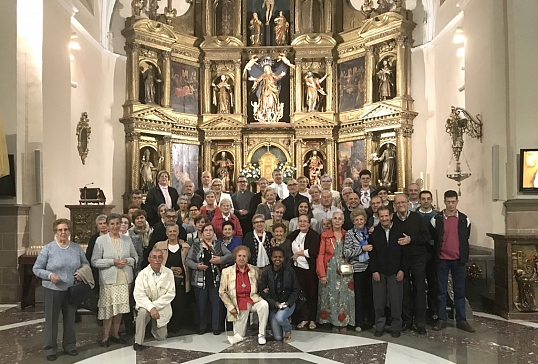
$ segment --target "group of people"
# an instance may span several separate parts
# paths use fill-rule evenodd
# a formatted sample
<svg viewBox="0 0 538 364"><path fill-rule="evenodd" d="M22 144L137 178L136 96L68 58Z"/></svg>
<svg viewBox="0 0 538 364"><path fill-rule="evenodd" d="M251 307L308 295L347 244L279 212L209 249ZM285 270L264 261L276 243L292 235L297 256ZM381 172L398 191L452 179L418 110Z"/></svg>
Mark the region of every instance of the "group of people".
<svg viewBox="0 0 538 364"><path fill-rule="evenodd" d="M335 332L346 331L349 327L358 332L374 327L374 335L379 338L386 330L395 338L408 328L425 335L427 316L432 322L434 331L447 327L447 300L449 280L453 289L456 326L468 332L475 332L466 319L465 294L466 264L469 254L470 219L457 209L458 194L450 189L444 193L445 209L439 212L432 209L432 192L422 190L414 183L407 186L407 194L396 194L392 202L385 187L373 188L369 170L361 171L357 187L352 179L343 180L340 192L332 189L332 176L322 175L320 184L308 187L308 178L303 176L284 183L281 170L274 170L272 185L263 177L258 182L259 193L249 192L246 178L239 175L237 190L232 196L222 191L222 181L206 171L202 173L202 185L195 191L192 181L187 181L181 193L168 185L170 176L165 170L158 174L158 185L149 191L143 204L141 191L133 191L127 215L101 215L96 219L97 233L91 237L85 255L78 245L69 241L71 226L69 220L61 219L54 224L55 240L43 248L34 266L34 273L42 279L45 291L46 335L45 352L48 360L55 360L57 349L56 340L59 311L64 315L64 350L71 355L77 355L73 323L76 307L69 303L67 290L78 280L95 282L99 294L98 317L103 327L102 347L126 341L118 335L122 320L127 333L135 337L134 350L142 350L147 325L151 321L152 335L159 340L166 338L169 331L175 333L193 316L199 335L211 330L217 336L225 329L224 316L233 323L233 334L227 337L232 345L244 339L251 311L257 313L259 345L266 344L266 327L269 322L274 340L291 341L292 322L300 329L316 329L318 324L330 324ZM91 266L94 274L83 274Z"/></svg>

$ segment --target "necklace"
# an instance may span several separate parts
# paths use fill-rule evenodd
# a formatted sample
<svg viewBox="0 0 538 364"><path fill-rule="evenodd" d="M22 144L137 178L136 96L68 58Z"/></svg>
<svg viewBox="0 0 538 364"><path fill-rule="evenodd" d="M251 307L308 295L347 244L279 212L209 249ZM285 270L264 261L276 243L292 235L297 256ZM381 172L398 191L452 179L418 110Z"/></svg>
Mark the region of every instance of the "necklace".
<svg viewBox="0 0 538 364"><path fill-rule="evenodd" d="M242 288L245 288L246 286L244 279L244 275L242 274L245 272L242 272L241 277L242 282L241 285Z"/></svg>

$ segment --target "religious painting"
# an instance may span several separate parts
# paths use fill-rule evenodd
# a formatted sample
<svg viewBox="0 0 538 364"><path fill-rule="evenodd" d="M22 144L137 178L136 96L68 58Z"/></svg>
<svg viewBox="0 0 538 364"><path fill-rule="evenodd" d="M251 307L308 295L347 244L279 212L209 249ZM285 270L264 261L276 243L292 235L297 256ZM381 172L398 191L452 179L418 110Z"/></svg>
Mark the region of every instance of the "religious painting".
<svg viewBox="0 0 538 364"><path fill-rule="evenodd" d="M223 191L229 192L232 191L233 187L234 163L234 157L230 152L222 151L217 153L215 157L213 162L215 171L214 170L214 175L218 178L222 180L223 186L222 185Z"/></svg>
<svg viewBox="0 0 538 364"><path fill-rule="evenodd" d="M199 112L199 87L198 68L193 66L176 62L171 62L171 97L170 95L172 109L178 112L197 115Z"/></svg>
<svg viewBox="0 0 538 364"><path fill-rule="evenodd" d="M341 186L345 178L351 178L355 181L359 181L359 174L361 170L365 168L366 161L365 152L365 141L363 139L340 143L338 145L338 155L337 178L337 185Z"/></svg>
<svg viewBox="0 0 538 364"><path fill-rule="evenodd" d="M139 152L140 154L140 167L139 171L140 175L140 184L139 188L143 193L147 193L150 189L156 186L156 178L157 174L160 169L161 159L157 150L150 146L146 146L141 148Z"/></svg>
<svg viewBox="0 0 538 364"><path fill-rule="evenodd" d="M197 145L174 143L172 145L172 186L177 189L181 196L183 189L183 183L190 179L194 184L196 190L198 187L198 171L200 147Z"/></svg>
<svg viewBox="0 0 538 364"><path fill-rule="evenodd" d="M520 170L519 187L519 191L524 192L538 192L538 149L520 149Z"/></svg>
<svg viewBox="0 0 538 364"><path fill-rule="evenodd" d="M341 63L338 68L339 80L339 111L342 112L361 108L364 106L366 90L365 67L365 60L364 56L359 58Z"/></svg>
<svg viewBox="0 0 538 364"><path fill-rule="evenodd" d="M303 175L309 177L309 183L311 186L315 184L320 184L320 179L324 172L325 168L323 155L318 150L312 150L307 152L304 159L303 168Z"/></svg>

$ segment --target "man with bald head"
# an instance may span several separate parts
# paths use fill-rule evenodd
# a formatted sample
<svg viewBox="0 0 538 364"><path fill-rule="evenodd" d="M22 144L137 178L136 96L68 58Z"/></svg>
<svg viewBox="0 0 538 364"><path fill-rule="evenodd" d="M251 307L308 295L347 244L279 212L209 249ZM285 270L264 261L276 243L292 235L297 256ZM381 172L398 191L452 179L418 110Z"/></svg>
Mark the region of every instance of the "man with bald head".
<svg viewBox="0 0 538 364"><path fill-rule="evenodd" d="M333 205L333 196L330 190L323 190L321 193L321 206L316 207L313 211L314 218L320 222L324 219L331 220L334 213L337 212L343 212Z"/></svg>
<svg viewBox="0 0 538 364"><path fill-rule="evenodd" d="M193 181L189 180L188 180L184 182L183 187L183 195L187 197L188 199L188 203L189 205L194 204L198 206L199 209L203 204L203 198L194 192L194 185Z"/></svg>
<svg viewBox="0 0 538 364"><path fill-rule="evenodd" d="M354 224L351 218L351 213L360 207L360 202L358 194L353 192L347 195L347 204L343 204L344 222L342 228L346 231L353 228ZM351 187L345 187L342 192L348 188L352 190Z"/></svg>
<svg viewBox="0 0 538 364"><path fill-rule="evenodd" d="M295 217L297 205L302 201L309 202L308 198L300 194L299 195L299 190L298 181L295 179L290 179L287 184L289 194L288 197L284 198L282 202L286 208L285 212L283 216L283 219L288 221Z"/></svg>
<svg viewBox="0 0 538 364"><path fill-rule="evenodd" d="M420 206L420 199L419 195L421 190L420 191L420 186L416 183L412 183L407 187L407 191L409 199L409 207L408 207L410 211L416 211Z"/></svg>
<svg viewBox="0 0 538 364"><path fill-rule="evenodd" d="M206 193L210 190L211 190L212 177L211 172L207 171L203 171L201 177L202 185L194 192L203 198L204 200L205 198L205 193Z"/></svg>

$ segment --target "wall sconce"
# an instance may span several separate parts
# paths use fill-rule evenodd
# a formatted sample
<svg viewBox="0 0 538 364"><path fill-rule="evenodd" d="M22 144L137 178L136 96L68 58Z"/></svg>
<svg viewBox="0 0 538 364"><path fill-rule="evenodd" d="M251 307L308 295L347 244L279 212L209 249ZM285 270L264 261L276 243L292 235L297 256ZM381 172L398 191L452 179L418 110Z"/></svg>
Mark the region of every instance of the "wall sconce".
<svg viewBox="0 0 538 364"><path fill-rule="evenodd" d="M462 27L457 27L453 38L453 42L457 44L460 44L465 42L466 38Z"/></svg>
<svg viewBox="0 0 538 364"><path fill-rule="evenodd" d="M451 106L451 115L447 120L445 125L446 131L452 138L452 150L453 154L449 163L447 170L447 178L456 181L458 186L458 194L461 195L461 182L471 176L471 172L468 164L465 158L462 154L464 142L463 139L463 135L467 134L472 138L478 139L482 142L482 127L483 125L480 114L476 115L476 121L465 108ZM462 164L462 159L466 163Z"/></svg>
<svg viewBox="0 0 538 364"><path fill-rule="evenodd" d="M71 34L69 48L75 50L80 50L81 48L79 43L78 42L78 35L74 32Z"/></svg>

